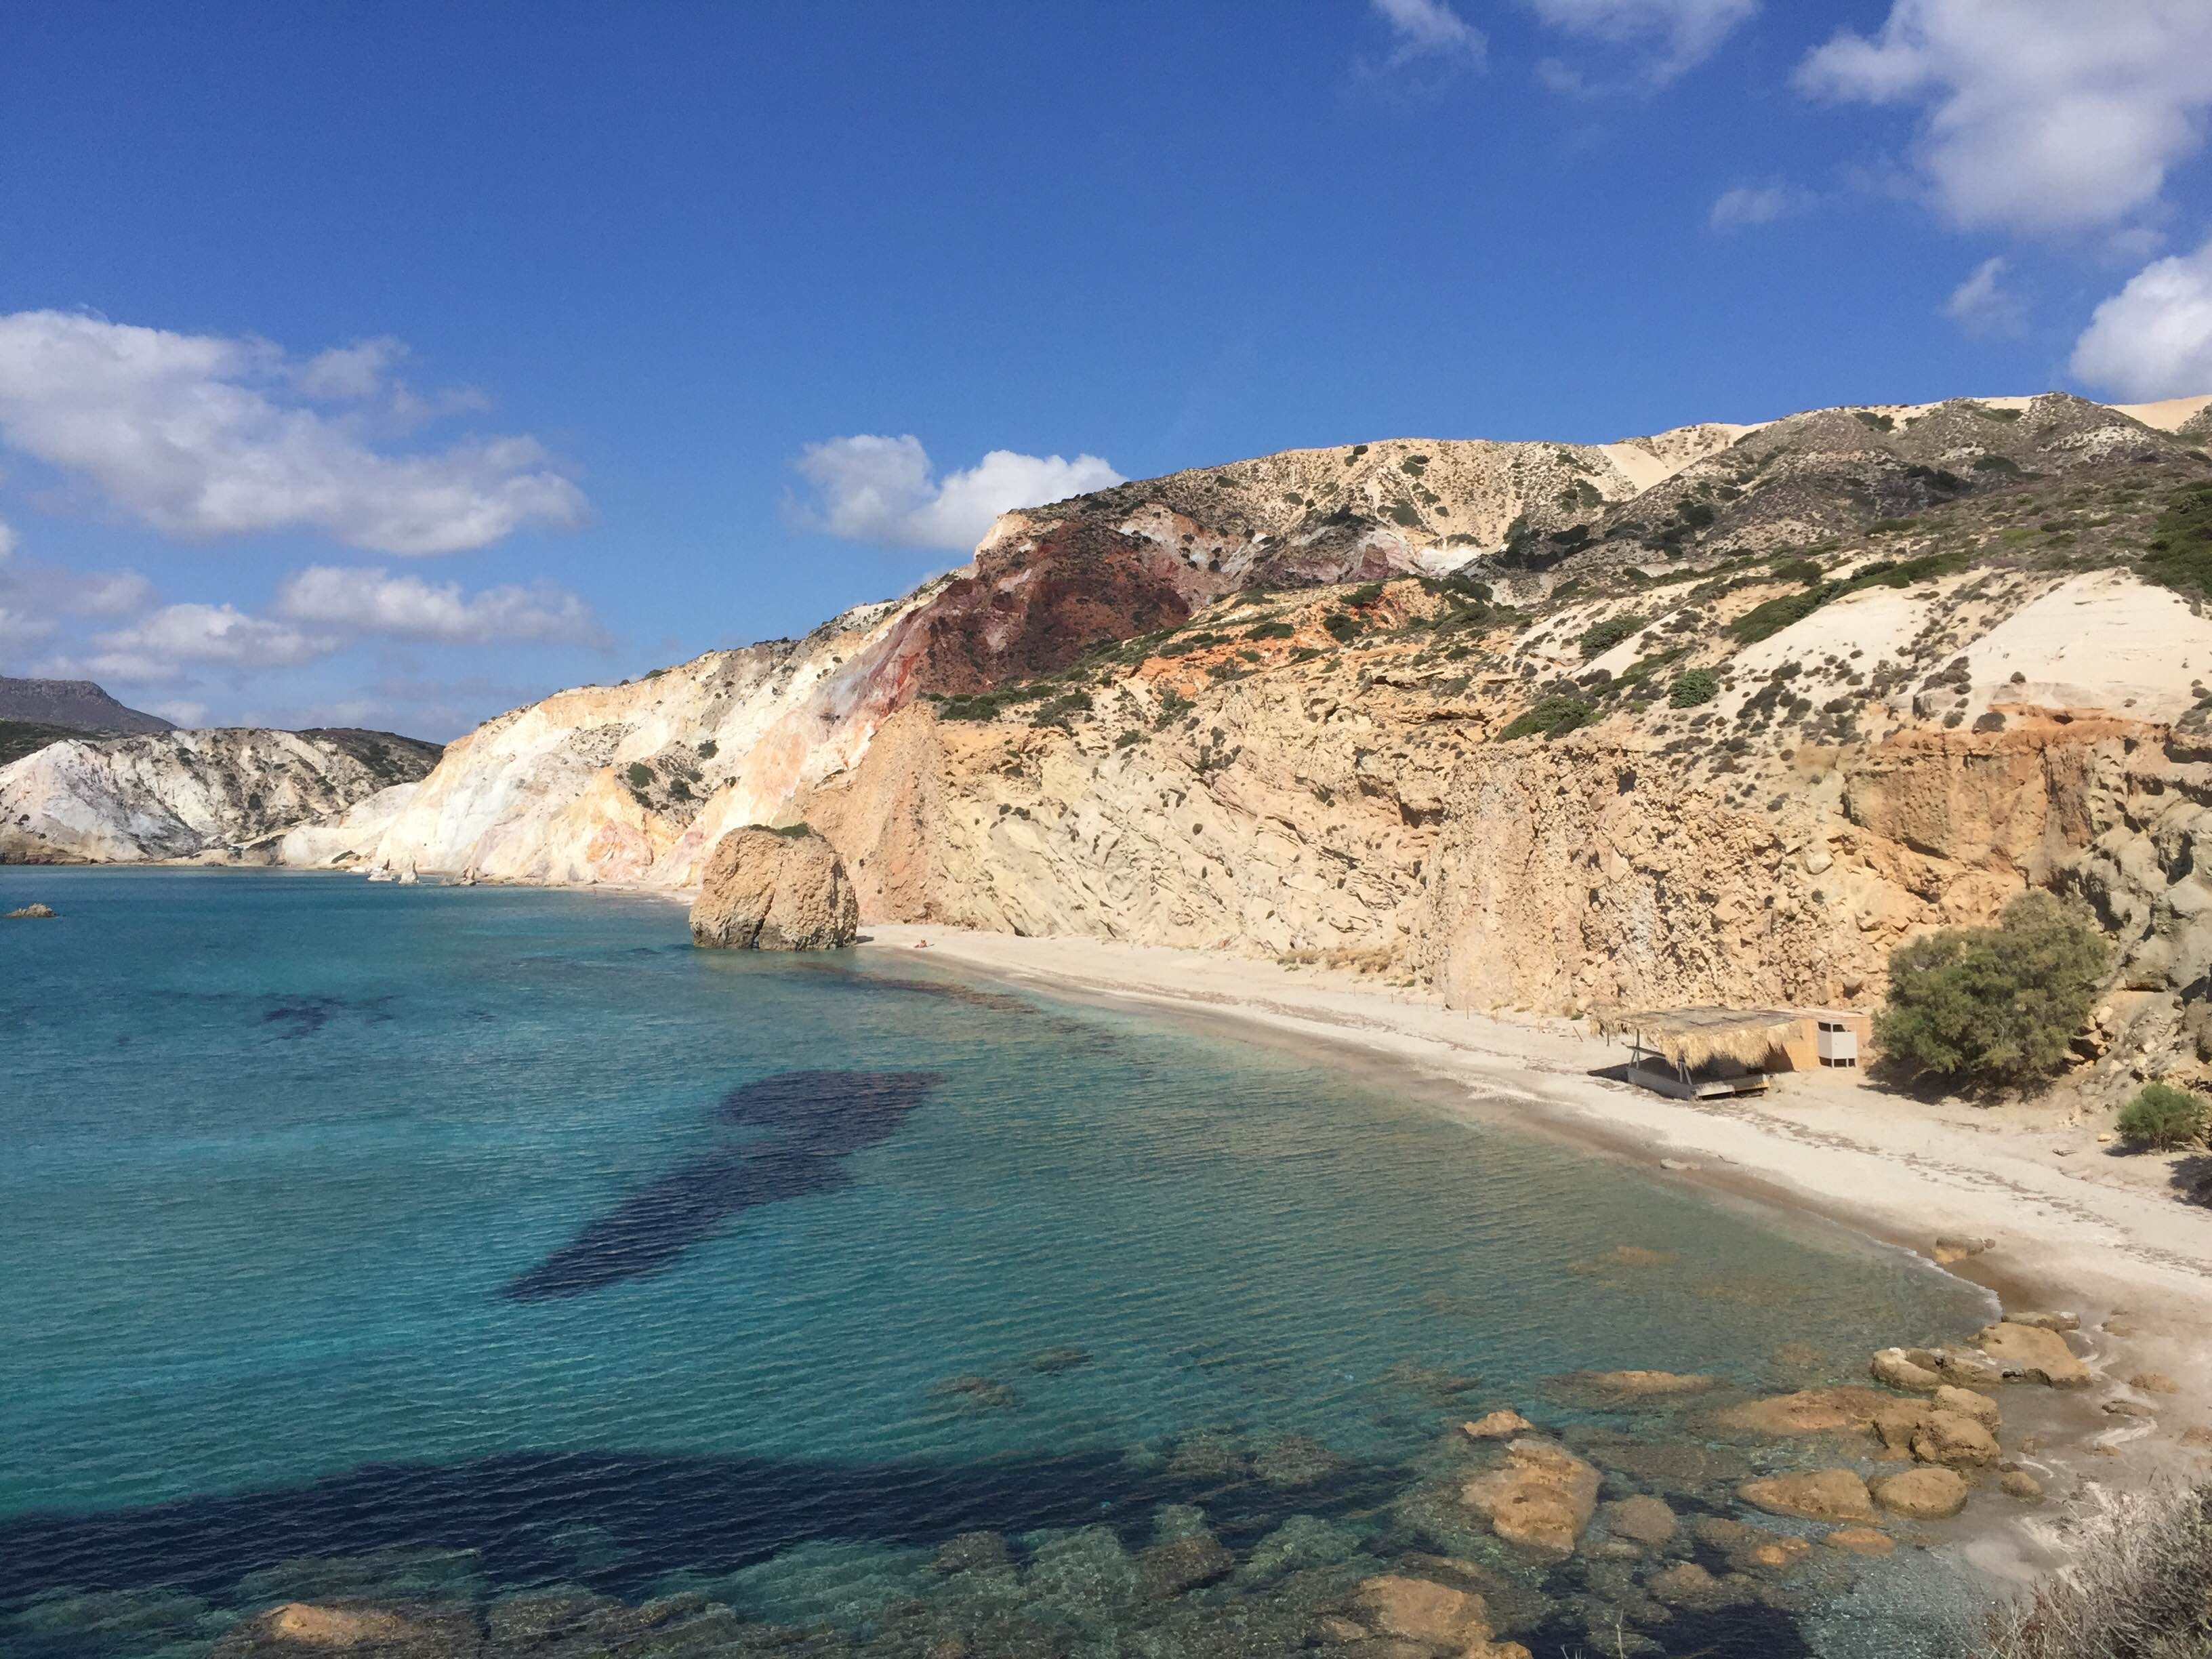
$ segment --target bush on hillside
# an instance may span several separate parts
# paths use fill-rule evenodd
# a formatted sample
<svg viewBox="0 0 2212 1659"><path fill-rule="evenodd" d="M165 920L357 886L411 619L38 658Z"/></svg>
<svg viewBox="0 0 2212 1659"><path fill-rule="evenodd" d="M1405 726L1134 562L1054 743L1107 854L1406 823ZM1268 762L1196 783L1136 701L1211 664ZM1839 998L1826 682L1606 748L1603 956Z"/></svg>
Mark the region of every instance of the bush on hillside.
<svg viewBox="0 0 2212 1659"><path fill-rule="evenodd" d="M1907 943L1891 954L1889 1000L1875 1024L1876 1039L1888 1054L1918 1071L1960 1082L1984 1085L2026 1082L2055 1074L2066 1063L2070 1042L2081 1030L2110 963L2110 949L2085 907L2041 891L2030 891L2012 901L1996 927L1945 930Z"/></svg>
<svg viewBox="0 0 2212 1659"><path fill-rule="evenodd" d="M2212 1105L2193 1092L2163 1084L2150 1083L2124 1108L2117 1122L2119 1133L2126 1142L2158 1150L2173 1150L2202 1139L2212 1124Z"/></svg>
<svg viewBox="0 0 2212 1659"><path fill-rule="evenodd" d="M1764 602L1729 624L1729 630L1741 645L1754 644L1776 634L1807 617L1842 590L1831 583Z"/></svg>
<svg viewBox="0 0 2212 1659"><path fill-rule="evenodd" d="M1498 741L1510 741L1526 737L1541 735L1548 740L1594 723L1601 717L1589 702L1561 694L1544 698L1504 728L1498 735Z"/></svg>
<svg viewBox="0 0 2212 1659"><path fill-rule="evenodd" d="M2172 497L2154 528L2144 564L2147 574L2160 583L2185 592L2212 597L2212 484L2198 484L2181 490Z"/></svg>
<svg viewBox="0 0 2212 1659"><path fill-rule="evenodd" d="M1584 630L1578 640L1581 653L1585 661L1596 657L1640 632L1648 625L1646 618L1639 615L1628 614L1598 622Z"/></svg>
<svg viewBox="0 0 2212 1659"><path fill-rule="evenodd" d="M1686 671L1674 678L1669 690L1669 706L1678 708L1697 707L1711 701L1719 692L1720 684L1717 676L1710 670L1698 668Z"/></svg>

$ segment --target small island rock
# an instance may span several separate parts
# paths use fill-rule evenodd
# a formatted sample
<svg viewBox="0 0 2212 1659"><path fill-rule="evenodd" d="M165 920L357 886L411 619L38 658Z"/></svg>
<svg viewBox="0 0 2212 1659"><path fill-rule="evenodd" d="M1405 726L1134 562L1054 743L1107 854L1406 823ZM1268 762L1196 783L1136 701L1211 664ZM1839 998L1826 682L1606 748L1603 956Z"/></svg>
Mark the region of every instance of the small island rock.
<svg viewBox="0 0 2212 1659"><path fill-rule="evenodd" d="M43 902L34 902L6 913L7 919L55 919L57 913Z"/></svg>
<svg viewBox="0 0 2212 1659"><path fill-rule="evenodd" d="M690 912L694 944L708 948L807 951L833 949L851 944L858 933L859 916L856 892L842 861L828 841L801 825L783 830L751 826L732 831L717 842L706 865L698 896Z"/></svg>

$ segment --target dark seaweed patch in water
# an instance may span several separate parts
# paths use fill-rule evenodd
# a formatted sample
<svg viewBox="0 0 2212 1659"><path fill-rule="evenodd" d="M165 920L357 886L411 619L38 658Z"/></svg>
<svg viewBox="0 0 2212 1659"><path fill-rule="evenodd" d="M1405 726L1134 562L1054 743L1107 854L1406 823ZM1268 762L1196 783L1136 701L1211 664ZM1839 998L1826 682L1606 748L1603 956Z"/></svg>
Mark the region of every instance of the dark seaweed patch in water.
<svg viewBox="0 0 2212 1659"><path fill-rule="evenodd" d="M939 1079L936 1073L823 1071L783 1073L743 1085L725 1096L716 1113L723 1124L769 1131L758 1139L725 1146L690 1160L586 1225L575 1239L507 1284L506 1297L525 1301L578 1295L665 1269L690 1248L714 1236L725 1221L755 1206L841 1188L852 1180L842 1160L889 1139Z"/></svg>
<svg viewBox="0 0 2212 1659"><path fill-rule="evenodd" d="M514 1454L448 1466L370 1465L299 1488L204 1497L124 1511L21 1516L0 1522L0 1618L20 1613L63 1588L80 1595L163 1590L222 1600L247 1595L247 1575L319 1561L349 1584L345 1599L405 1604L420 1584L380 1589L377 1577L406 1577L409 1559L463 1552L477 1595L570 1586L633 1602L659 1594L669 1573L726 1577L805 1543L837 1540L929 1548L967 1532L1010 1535L1104 1523L1133 1553L1150 1544L1161 1504L1203 1502L1205 1526L1239 1558L1296 1516L1346 1524L1368 1534L1364 1553L1425 1577L1441 1566L1422 1532L1389 1516L1409 1472L1394 1465L1334 1463L1323 1479L1288 1492L1250 1479L1194 1479L1104 1451L947 1465L891 1462L855 1466L746 1457L659 1458L589 1452ZM1709 1659L1807 1659L1811 1653L1796 1615L1777 1606L1741 1605L1711 1612L1678 1609L1656 1629L1667 1653ZM1578 1558L1545 1577L1542 1623L1512 1632L1537 1654L1611 1651L1608 1607L1582 1595L1586 1563ZM92 1659L109 1650L101 1631L43 1644L52 1659ZM1287 1586L1260 1583L1244 1599L1265 1602ZM1174 1651L1281 1652L1247 1645ZM1331 1599L1351 1609L1350 1577ZM1140 1621L1172 1613L1124 1610Z"/></svg>
<svg viewBox="0 0 2212 1659"><path fill-rule="evenodd" d="M323 995L289 998L264 1011L261 1023L283 1028L276 1034L280 1040L295 1040L313 1035L340 1013L355 1013L372 1023L387 1023L394 1018L386 1006L392 999L388 996L359 1000Z"/></svg>
<svg viewBox="0 0 2212 1659"><path fill-rule="evenodd" d="M576 1583L608 1595L641 1596L671 1571L731 1573L803 1542L841 1539L926 1547L977 1529L1012 1533L1106 1522L1138 1548L1148 1541L1155 1505L1198 1496L1193 1484L1103 1451L957 1465L902 1462L847 1465L746 1458L659 1458L589 1452L514 1454L448 1466L370 1465L301 1487L204 1497L116 1512L27 1515L0 1522L0 1610L14 1611L59 1585L93 1592L160 1584L214 1596L246 1573L281 1561L402 1548L474 1551L487 1577L508 1587ZM1402 1469L1370 1465L1291 1493L1247 1482L1233 1511L1209 1515L1225 1544L1244 1550L1292 1516L1368 1512L1404 1483ZM597 1534L595 1559L578 1559L578 1528Z"/></svg>

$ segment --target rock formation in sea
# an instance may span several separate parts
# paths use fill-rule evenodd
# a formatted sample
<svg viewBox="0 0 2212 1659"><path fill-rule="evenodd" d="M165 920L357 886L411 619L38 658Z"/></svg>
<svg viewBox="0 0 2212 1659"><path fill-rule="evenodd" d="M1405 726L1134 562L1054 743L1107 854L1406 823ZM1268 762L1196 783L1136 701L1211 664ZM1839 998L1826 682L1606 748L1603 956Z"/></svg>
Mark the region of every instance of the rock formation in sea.
<svg viewBox="0 0 2212 1659"><path fill-rule="evenodd" d="M1477 1010L1718 1000L1868 1006L1896 944L1936 927L1986 921L2025 885L2079 892L2118 939L2122 969L2084 1043L2119 1074L2148 1053L2195 1067L2212 1056L2212 627L2201 598L2160 554L2212 477L2204 422L2053 395L1814 411L1754 426L1708 424L1607 446L1395 440L1212 466L1004 515L966 568L791 640L714 653L623 685L582 687L495 719L449 746L429 775L266 843L282 862L552 883L696 886L715 842L739 825L805 820L842 858L864 917L1199 946L1354 968ZM36 755L0 775L1 857L24 856L23 830L77 857L166 856L106 801L58 811L54 763Z"/></svg>
<svg viewBox="0 0 2212 1659"><path fill-rule="evenodd" d="M859 908L852 881L832 845L802 824L784 830L750 825L730 831L715 844L703 872L699 893L690 910L690 924L694 944L712 948L783 951L823 951L849 945L858 934Z"/></svg>

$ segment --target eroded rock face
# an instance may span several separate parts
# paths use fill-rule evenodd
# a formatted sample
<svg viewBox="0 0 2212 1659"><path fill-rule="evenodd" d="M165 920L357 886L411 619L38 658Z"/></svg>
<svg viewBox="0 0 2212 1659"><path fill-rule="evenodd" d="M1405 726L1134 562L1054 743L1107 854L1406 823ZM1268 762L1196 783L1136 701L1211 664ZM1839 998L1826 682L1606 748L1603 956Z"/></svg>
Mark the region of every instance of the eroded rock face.
<svg viewBox="0 0 2212 1659"><path fill-rule="evenodd" d="M749 826L725 836L709 857L698 896L690 910L694 944L710 948L805 951L833 949L851 944L858 933L859 912L856 895L841 860L827 841L802 829L799 834Z"/></svg>

